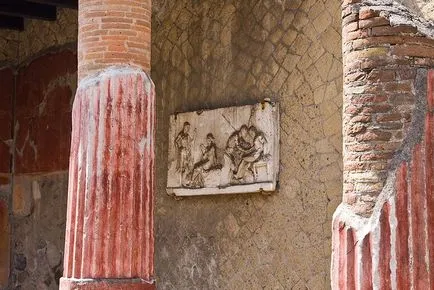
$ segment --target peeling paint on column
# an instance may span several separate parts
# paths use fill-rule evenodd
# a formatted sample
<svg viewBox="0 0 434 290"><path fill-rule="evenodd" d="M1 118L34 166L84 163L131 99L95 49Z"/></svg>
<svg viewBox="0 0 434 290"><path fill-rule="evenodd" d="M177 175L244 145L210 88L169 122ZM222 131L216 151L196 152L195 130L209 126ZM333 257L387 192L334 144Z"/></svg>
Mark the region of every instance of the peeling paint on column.
<svg viewBox="0 0 434 290"><path fill-rule="evenodd" d="M81 280L89 277L106 279L135 278L139 277L141 281L147 281L146 285L152 284L153 270L153 221L154 151L155 104L154 87L148 75L141 70L113 67L95 76L82 81L77 92L73 110L73 124L70 166L67 226L65 249L64 274L61 284L61 289L70 289L73 278L84 285ZM130 281L127 287L134 287L134 281ZM79 287L85 289L90 286Z"/></svg>

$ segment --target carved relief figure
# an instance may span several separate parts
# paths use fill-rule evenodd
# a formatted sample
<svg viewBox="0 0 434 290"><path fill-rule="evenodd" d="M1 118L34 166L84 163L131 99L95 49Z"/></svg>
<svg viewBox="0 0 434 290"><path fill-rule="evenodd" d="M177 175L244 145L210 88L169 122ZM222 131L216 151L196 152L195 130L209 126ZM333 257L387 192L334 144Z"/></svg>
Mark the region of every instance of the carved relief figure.
<svg viewBox="0 0 434 290"><path fill-rule="evenodd" d="M212 133L208 133L206 137L206 144L201 144L200 147L202 153L199 161L194 164L193 169L191 176L190 183L187 185L190 187L198 188L200 187L204 187L204 182L205 184L204 178L206 174L213 170L221 169L221 164L218 163L217 158L217 147L215 143L215 139Z"/></svg>
<svg viewBox="0 0 434 290"><path fill-rule="evenodd" d="M184 122L182 130L178 134L175 139L175 146L177 153L177 160L176 169L181 175L181 183L185 186L188 182L188 176L192 169L193 165L192 149L192 145L194 141L196 133L196 130L194 130L193 135L190 135L190 127L191 127L189 122Z"/></svg>
<svg viewBox="0 0 434 290"><path fill-rule="evenodd" d="M252 173L255 174L252 169L252 165L263 157L264 149L264 145L266 141L265 138L261 132L260 134L259 134L255 137L253 142L254 144L252 148L243 154L241 161L238 167L236 172L234 172L234 178L238 180L242 179L245 175L247 170L252 170Z"/></svg>
<svg viewBox="0 0 434 290"><path fill-rule="evenodd" d="M269 156L264 153L266 141L264 134L256 129L254 126L250 126L242 125L239 130L232 133L227 142L225 153L226 159L225 157L226 163L228 160L230 169L229 174L230 174L229 178L231 182L236 184L244 182L247 175L250 174L256 179L256 174L253 166L256 162L267 159Z"/></svg>
<svg viewBox="0 0 434 290"><path fill-rule="evenodd" d="M167 181L167 193L179 196L187 196L211 194L219 194L263 191L267 192L275 189L277 179L279 151L279 127L278 123L279 113L278 104L264 102L258 104L181 113L171 115L170 120Z"/></svg>

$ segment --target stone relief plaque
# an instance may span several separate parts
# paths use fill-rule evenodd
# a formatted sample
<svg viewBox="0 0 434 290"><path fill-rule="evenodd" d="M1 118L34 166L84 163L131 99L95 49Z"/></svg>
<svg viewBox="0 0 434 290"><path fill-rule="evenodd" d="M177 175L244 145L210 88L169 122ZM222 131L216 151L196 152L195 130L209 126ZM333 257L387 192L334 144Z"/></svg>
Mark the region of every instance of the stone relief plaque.
<svg viewBox="0 0 434 290"><path fill-rule="evenodd" d="M275 191L279 166L279 108L277 103L265 102L259 104L175 114L170 116L167 193L179 196L208 195L220 194L262 192Z"/></svg>

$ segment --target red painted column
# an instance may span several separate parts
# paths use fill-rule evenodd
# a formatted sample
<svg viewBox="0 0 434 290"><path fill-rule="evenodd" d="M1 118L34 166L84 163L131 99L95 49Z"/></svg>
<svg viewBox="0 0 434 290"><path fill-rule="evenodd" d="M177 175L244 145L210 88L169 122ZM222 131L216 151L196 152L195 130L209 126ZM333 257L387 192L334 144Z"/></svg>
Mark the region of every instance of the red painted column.
<svg viewBox="0 0 434 290"><path fill-rule="evenodd" d="M154 250L153 227L154 171L155 99L154 86L149 76L150 63L151 1L79 0L78 64L79 84L73 106L66 234L63 278L60 283L60 289L154 289L153 272L153 258Z"/></svg>

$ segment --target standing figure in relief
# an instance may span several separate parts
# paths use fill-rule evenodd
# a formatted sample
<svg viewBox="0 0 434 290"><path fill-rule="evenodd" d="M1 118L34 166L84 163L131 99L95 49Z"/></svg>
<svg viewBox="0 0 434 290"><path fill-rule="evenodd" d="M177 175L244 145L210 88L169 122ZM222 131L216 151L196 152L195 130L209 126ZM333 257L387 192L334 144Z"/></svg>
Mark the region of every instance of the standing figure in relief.
<svg viewBox="0 0 434 290"><path fill-rule="evenodd" d="M175 147L177 150L177 162L176 167L177 171L181 173L181 181L182 185L187 185L188 181L188 176L192 170L193 164L192 149L192 145L194 141L196 133L196 130L194 130L192 137L189 132L191 127L189 122L184 122L182 130L178 134L175 139Z"/></svg>

